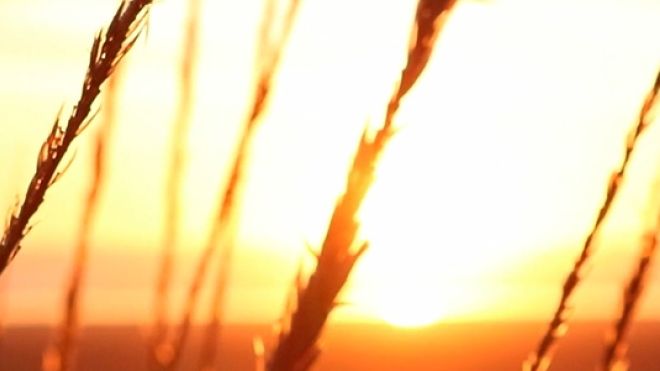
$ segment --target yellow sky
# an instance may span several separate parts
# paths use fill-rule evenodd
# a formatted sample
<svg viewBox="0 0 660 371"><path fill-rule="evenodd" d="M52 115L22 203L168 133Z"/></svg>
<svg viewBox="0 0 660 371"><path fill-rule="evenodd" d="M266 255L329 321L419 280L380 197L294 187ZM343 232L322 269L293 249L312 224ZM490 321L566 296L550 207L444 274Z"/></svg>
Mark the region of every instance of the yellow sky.
<svg viewBox="0 0 660 371"><path fill-rule="evenodd" d="M619 162L624 138L660 63L660 4L650 0L564 1L485 0L460 2L421 81L405 102L397 119L400 129L382 163L378 179L364 211L364 235L373 245L358 267L348 297L358 306L342 313L377 311L393 307L392 297L410 295L411 306L423 300L440 315L453 319L543 319L549 316L562 280L594 218L610 170ZM279 311L306 243L319 243L364 122L378 122L404 58L415 1L349 0L305 0L285 56L270 110L253 143L240 226L241 245L236 258L228 317L236 321L273 320ZM87 322L133 322L148 319L160 235L166 142L176 98L176 69L184 1L166 0L155 5L147 41L138 44L128 61L108 187L95 236L85 315ZM0 35L0 73L0 170L0 208L8 210L28 181L38 149L61 103L73 104L81 82L91 37L113 12L114 0L0 0ZM206 1L196 109L191 136L185 194L185 225L179 289L185 287L197 252L201 247L248 95L254 33L259 21L261 1ZM78 141L74 166L52 191L4 284L10 287L6 314L11 322L53 322L60 299L62 283L78 222L88 165L88 135ZM638 252L635 241L649 214L648 195L658 173L660 127L651 129L634 157L630 176L598 253L590 279L578 299L578 316L607 318L616 310L619 286ZM660 271L650 289L641 316L660 313Z"/></svg>

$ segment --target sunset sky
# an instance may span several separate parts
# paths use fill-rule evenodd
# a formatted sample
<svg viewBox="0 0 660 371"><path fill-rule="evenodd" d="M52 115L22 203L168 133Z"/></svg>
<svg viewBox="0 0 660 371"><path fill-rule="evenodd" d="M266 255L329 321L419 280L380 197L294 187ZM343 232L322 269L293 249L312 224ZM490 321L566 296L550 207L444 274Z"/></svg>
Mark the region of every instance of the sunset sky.
<svg viewBox="0 0 660 371"><path fill-rule="evenodd" d="M460 0L418 85L406 99L396 120L399 130L382 161L377 180L362 212L363 236L372 246L358 265L345 298L354 305L338 311L337 318L405 322L409 318L445 321L547 319L557 301L561 282L571 266L603 200L607 178L621 159L625 137L660 66L660 3L652 0ZM283 60L270 108L252 144L241 211L239 244L232 270L228 320L267 322L279 317L301 258L309 259L305 244L319 245L359 136L366 123L378 124L404 61L415 4L414 0L304 0ZM110 173L94 238L84 310L85 323L148 322L161 237L167 142L177 97L176 82L185 1L163 0L154 5L147 38L139 41L123 68L121 111L110 160ZM77 99L94 33L109 20L118 2L111 0L0 0L0 209L9 211L28 183L41 144L62 104L66 112ZM188 284L191 268L203 244L250 92L255 33L259 26L262 0L204 2L203 35L185 188L185 220L177 276L177 299ZM11 323L51 323L56 321L89 173L89 142L94 126L76 142L73 167L47 195L47 200L9 273L0 278L0 314ZM660 121L643 137L600 243L588 278L576 299L578 318L611 319L618 306L620 289L638 254L640 233L649 226L660 200L650 196L660 188ZM639 315L660 320L660 265L656 265Z"/></svg>

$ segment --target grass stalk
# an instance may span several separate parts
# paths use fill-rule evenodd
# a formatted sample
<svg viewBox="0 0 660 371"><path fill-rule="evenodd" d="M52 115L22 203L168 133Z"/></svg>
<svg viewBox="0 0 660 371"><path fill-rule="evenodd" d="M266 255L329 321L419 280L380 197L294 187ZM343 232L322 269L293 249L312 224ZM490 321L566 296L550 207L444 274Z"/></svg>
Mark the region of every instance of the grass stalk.
<svg viewBox="0 0 660 371"><path fill-rule="evenodd" d="M535 351L529 357L523 365L523 369L531 371L540 371L547 370L551 363L554 350L558 341L563 337L567 330L568 325L570 302L576 289L583 278L586 265L592 256L595 244L595 238L600 231L604 221L610 210L625 176L631 156L641 135L651 123L650 114L655 103L660 89L660 73L659 73L652 88L646 97L641 109L636 123L629 134L624 152L624 156L619 168L614 171L609 179L605 197L594 223L583 245L579 256L564 282L561 297L553 316Z"/></svg>
<svg viewBox="0 0 660 371"><path fill-rule="evenodd" d="M343 194L336 203L314 271L309 278L306 284L299 281L297 289L296 306L281 333L274 349L267 362L267 370L272 371L300 371L310 369L320 352L317 342L330 313L336 305L337 296L345 283L356 261L367 248L367 243L362 243L358 249L354 250L360 225L357 219L357 214L368 190L373 182L378 161L394 131L393 120L401 101L416 82L426 66L434 47L436 39L442 27L445 17L454 5L455 1L420 0L418 4L415 19L406 66L402 70L398 86L391 97L382 126L378 129L373 138L368 138L366 130L360 139L355 156L349 171Z"/></svg>
<svg viewBox="0 0 660 371"><path fill-rule="evenodd" d="M179 232L181 194L183 186L183 174L185 163L185 156L188 150L187 146L194 103L194 91L199 52L199 40L202 5L202 0L187 0L187 11L182 42L182 57L179 69L179 101L173 122L170 140L169 163L166 181L164 232L159 271L157 278L154 308L154 316L155 320L148 357L149 366L153 369L157 369L160 362L158 358L167 358L167 349L161 347L167 337L169 297L170 289L174 267L174 261Z"/></svg>
<svg viewBox="0 0 660 371"><path fill-rule="evenodd" d="M259 37L257 77L252 105L244 125L245 130L240 140L235 159L226 188L222 196L220 217L216 219L214 228L219 232L210 234L209 245L219 246L220 253L212 297L199 360L199 369L205 371L215 369L220 338L222 317L225 307L226 290L229 285L231 262L233 258L234 245L233 236L230 235L231 225L235 218L237 197L241 183L242 173L251 138L266 109L266 106L272 91L273 81L280 64L282 52L290 36L294 21L299 8L300 0L291 0L286 2L287 8L281 30L275 30L274 1L268 0ZM280 35L275 41L270 40L273 34Z"/></svg>
<svg viewBox="0 0 660 371"><path fill-rule="evenodd" d="M0 243L0 276L19 251L21 242L31 228L30 220L43 203L46 192L58 179L67 168L57 171L71 144L94 118L93 105L100 94L102 85L108 79L124 56L129 52L137 40L146 23L152 0L123 0L117 10L107 29L100 31L93 40L89 62L80 97L73 109L65 125L61 125L59 113L39 152L35 172L25 192L22 204L11 214Z"/></svg>
<svg viewBox="0 0 660 371"><path fill-rule="evenodd" d="M107 149L112 130L115 124L116 108L116 103L118 96L118 83L119 73L115 72L108 80L107 88L104 93L103 122L100 126L94 141L92 169L92 176L82 216L81 225L77 239L73 264L66 287L63 318L58 331L55 343L44 353L44 369L56 371L68 371L75 368L76 339L78 334L80 311L80 296L83 287L89 252L89 243L99 204L99 199L106 176L106 165Z"/></svg>
<svg viewBox="0 0 660 371"><path fill-rule="evenodd" d="M242 179L242 173L250 142L263 114L272 89L273 79L281 58L281 52L290 34L294 17L298 8L299 0L291 0L279 38L271 42L273 9L274 2L269 0L259 39L258 50L257 78L254 96L239 140L226 185L220 192L218 211L214 220L204 249L198 260L188 292L178 330L168 347L167 357L158 361L162 370L176 370L189 335L192 319L197 306L200 291L206 278L209 266L217 251L219 245L222 244L217 283L213 294L211 314L204 336L199 364L200 369L212 368L215 362L220 323L219 319L228 278L229 267L232 255L233 245L230 238L238 194Z"/></svg>
<svg viewBox="0 0 660 371"><path fill-rule="evenodd" d="M645 233L641 253L636 267L623 292L622 305L619 316L613 325L607 341L603 358L602 369L608 371L620 371L627 370L629 367L627 356L627 340L631 324L649 276L651 265L654 259L660 237L660 213L659 213L654 227Z"/></svg>

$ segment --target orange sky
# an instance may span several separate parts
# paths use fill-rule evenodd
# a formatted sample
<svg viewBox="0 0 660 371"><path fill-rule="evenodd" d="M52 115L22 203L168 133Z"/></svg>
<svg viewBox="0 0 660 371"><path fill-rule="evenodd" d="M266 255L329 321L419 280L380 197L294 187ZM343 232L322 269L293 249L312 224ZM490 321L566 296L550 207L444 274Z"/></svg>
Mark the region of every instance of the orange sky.
<svg viewBox="0 0 660 371"><path fill-rule="evenodd" d="M557 298L559 286L596 214L610 170L619 162L624 138L659 65L660 4L649 0L568 1L488 0L460 2L421 81L405 102L396 121L401 128L383 161L378 180L363 211L364 235L373 245L358 267L348 297L356 307L342 310L338 316L384 316L443 317L449 320L547 318ZM278 315L306 242L319 243L363 124L379 120L404 58L415 1L304 0L267 115L253 143L240 226L241 247L236 258L228 317L237 321L271 321ZM184 1L166 0L154 7L147 41L139 43L129 59L109 180L94 241L85 313L86 322L133 322L148 319L160 235L166 142L175 102L176 68ZM92 35L113 14L114 0L0 0L0 34L11 36L0 41L0 112L4 118L0 138L0 168L6 181L0 183L0 208L8 210L29 179L40 144L62 102L70 105L77 96ZM206 1L197 98L185 190L185 226L179 290L186 285L194 258L203 244L219 186L248 94L254 35L259 21L261 1ZM78 141L76 160L65 178L52 190L8 277L1 278L0 285L10 286L6 314L10 322L51 322L57 318L62 284L78 222L88 165L88 135ZM653 210L648 201L660 155L660 127L650 129L634 158L630 175L598 251L589 280L578 296L578 317L609 318L617 307L618 291L638 252L635 242ZM660 267L640 312L645 318L660 314ZM415 312L419 307L432 308L431 314ZM401 297L408 298L409 307L400 307Z"/></svg>

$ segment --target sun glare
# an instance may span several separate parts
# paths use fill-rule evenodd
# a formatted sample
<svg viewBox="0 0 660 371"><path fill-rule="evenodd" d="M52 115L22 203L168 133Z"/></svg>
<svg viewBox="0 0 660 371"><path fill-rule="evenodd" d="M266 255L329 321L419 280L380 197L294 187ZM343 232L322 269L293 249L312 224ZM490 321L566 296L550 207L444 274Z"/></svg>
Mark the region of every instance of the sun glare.
<svg viewBox="0 0 660 371"><path fill-rule="evenodd" d="M403 282L398 285L378 294L374 304L380 304L372 309L374 315L393 326L405 328L414 328L426 326L441 321L447 312L443 306L443 299L432 290L428 288L410 286L408 282Z"/></svg>
<svg viewBox="0 0 660 371"><path fill-rule="evenodd" d="M499 233L506 228L494 221L477 233L472 230L475 219L472 208L480 201L468 186L453 190L451 179L445 179L412 164L419 163L421 155L442 158L442 153L423 153L417 150L423 142L422 132L410 127L402 130L381 163L377 179L361 212L363 238L370 242L370 248L356 270L350 297L353 302L377 319L399 327L418 327L465 315L467 310L479 310L472 304L480 295L469 282L480 279L490 272L507 268L520 245ZM468 180L467 184L480 184L476 175ZM429 151L436 151L433 146L428 146ZM498 207L494 203L490 208Z"/></svg>

